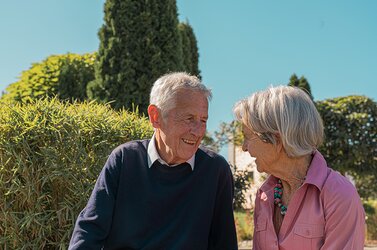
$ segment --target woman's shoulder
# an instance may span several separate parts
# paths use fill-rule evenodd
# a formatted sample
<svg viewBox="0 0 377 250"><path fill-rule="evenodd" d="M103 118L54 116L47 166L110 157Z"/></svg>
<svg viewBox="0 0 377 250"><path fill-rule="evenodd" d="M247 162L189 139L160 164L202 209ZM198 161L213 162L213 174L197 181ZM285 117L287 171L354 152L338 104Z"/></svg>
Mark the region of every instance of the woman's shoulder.
<svg viewBox="0 0 377 250"><path fill-rule="evenodd" d="M325 182L321 192L321 196L325 201L329 201L335 203L339 202L340 203L349 203L356 199L354 198L360 199L356 189L350 178L342 175L338 172L334 170L330 169L328 176Z"/></svg>

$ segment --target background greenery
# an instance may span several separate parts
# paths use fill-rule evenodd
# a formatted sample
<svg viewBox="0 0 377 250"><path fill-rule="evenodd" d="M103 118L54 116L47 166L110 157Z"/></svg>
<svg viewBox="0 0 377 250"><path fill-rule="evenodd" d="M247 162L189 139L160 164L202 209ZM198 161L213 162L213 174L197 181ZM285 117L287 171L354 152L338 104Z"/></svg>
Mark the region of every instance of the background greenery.
<svg viewBox="0 0 377 250"><path fill-rule="evenodd" d="M88 82L94 80L94 64L96 56L96 53L89 53L82 55L69 53L64 55L51 55L41 62L33 63L30 69L23 71L18 81L9 85L6 90L6 94L2 95L3 100L15 102L27 103L35 99L57 96L59 98L65 100L78 100L82 101L87 99L86 89Z"/></svg>
<svg viewBox="0 0 377 250"><path fill-rule="evenodd" d="M72 232L74 223L79 213L85 206L92 189L100 171L111 150L120 144L131 140L151 137L153 131L146 118L124 110L115 111L108 105L92 103L63 103L56 99L31 101L28 105L0 102L0 198L0 249L66 249Z"/></svg>
<svg viewBox="0 0 377 250"><path fill-rule="evenodd" d="M367 229L366 233L366 237L368 240L372 240L376 241L377 239L377 200L369 200L364 202L364 206L366 214Z"/></svg>
<svg viewBox="0 0 377 250"><path fill-rule="evenodd" d="M376 199L377 197L376 175L377 171L377 128L376 124L377 114L377 104L372 100L364 96L348 96L346 97L340 97L316 102L318 110L322 117L325 127L325 141L320 149L327 161L329 166L344 174L352 176L361 197L365 199L371 198Z"/></svg>
<svg viewBox="0 0 377 250"><path fill-rule="evenodd" d="M252 240L253 234L254 223L253 220L253 212L249 210L238 210L234 212L234 213L237 235L238 242L250 240Z"/></svg>

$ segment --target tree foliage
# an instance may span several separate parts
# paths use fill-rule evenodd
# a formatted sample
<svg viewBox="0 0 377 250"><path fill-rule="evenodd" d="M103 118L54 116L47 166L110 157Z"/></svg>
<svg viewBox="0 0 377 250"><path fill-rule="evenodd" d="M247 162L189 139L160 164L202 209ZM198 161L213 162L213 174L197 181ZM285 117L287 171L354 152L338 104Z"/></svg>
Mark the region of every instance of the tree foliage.
<svg viewBox="0 0 377 250"><path fill-rule="evenodd" d="M299 77L301 78L299 79L296 74L293 74L290 78L290 80L288 84L288 86L294 86L299 88L303 90L309 95L312 100L314 99L311 92L311 88L309 83L305 77L303 76Z"/></svg>
<svg viewBox="0 0 377 250"><path fill-rule="evenodd" d="M376 183L377 179L375 174L377 171L377 128L376 124L377 114L377 104L371 99L364 96L348 96L346 97L340 97L317 102L317 107L324 121L325 129L325 143L320 149L331 167L341 172L353 176L361 196L367 197L373 194L376 198L377 188L371 183Z"/></svg>
<svg viewBox="0 0 377 250"><path fill-rule="evenodd" d="M252 173L249 169L243 170L238 170L236 166L232 166L234 167L232 168L236 170L233 172L234 184L234 200L233 205L234 203L234 209L240 209L242 210L244 205L246 201L245 192L247 190L251 187L252 179Z"/></svg>
<svg viewBox="0 0 377 250"><path fill-rule="evenodd" d="M82 55L69 53L62 55L53 55L38 63L33 63L30 69L23 71L18 81L9 85L6 90L6 92L1 98L7 101L13 101L27 103L35 99L56 96L61 99L78 100L83 100L87 98L86 91L87 83L94 79L94 69L95 53L90 53Z"/></svg>
<svg viewBox="0 0 377 250"><path fill-rule="evenodd" d="M99 31L100 45L98 55L98 63L95 68L96 81L91 82L88 91L89 97L104 102L114 101L111 105L117 109L122 107L131 108L133 104L139 105L139 110L145 113L149 102L149 92L154 81L162 75L172 71L182 70L182 52L178 30L177 8L175 0L152 0L148 1L130 0L106 0L104 7L104 24Z"/></svg>
<svg viewBox="0 0 377 250"><path fill-rule="evenodd" d="M182 51L183 67L185 71L200 78L200 71L198 65L199 56L196 37L192 28L188 22L184 23L180 23L178 26L179 33L181 38L182 47Z"/></svg>
<svg viewBox="0 0 377 250"><path fill-rule="evenodd" d="M207 130L202 140L201 144L209 148L215 152L219 152L220 148L217 142Z"/></svg>
<svg viewBox="0 0 377 250"><path fill-rule="evenodd" d="M229 143L231 143L237 146L241 146L243 142L243 137L242 130L240 122L234 120L233 122L227 123L224 122L220 124L220 128L219 131L216 131L215 134L214 144L218 147L220 148Z"/></svg>

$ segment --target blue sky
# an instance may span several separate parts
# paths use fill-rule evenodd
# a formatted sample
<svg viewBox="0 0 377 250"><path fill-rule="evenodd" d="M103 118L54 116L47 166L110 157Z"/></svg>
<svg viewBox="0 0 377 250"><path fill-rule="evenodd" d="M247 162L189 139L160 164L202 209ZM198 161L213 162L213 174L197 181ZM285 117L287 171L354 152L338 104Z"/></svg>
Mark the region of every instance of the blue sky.
<svg viewBox="0 0 377 250"><path fill-rule="evenodd" d="M208 129L212 132L217 129L220 122L232 120L232 108L235 102L255 91L263 89L271 85L286 84L293 73L307 78L311 86L313 97L317 100L355 94L364 95L377 100L377 1L373 0L304 1L294 0L283 1L229 0L178 0L177 3L180 20L187 20L192 25L198 41L200 66L203 82L213 90L214 97L210 105ZM39 0L35 1L0 1L0 29L2 35L0 41L0 91L4 90L6 86L15 81L22 71L28 69L33 62L38 62L53 54L93 52L98 49L99 41L96 33L102 24L104 0Z"/></svg>

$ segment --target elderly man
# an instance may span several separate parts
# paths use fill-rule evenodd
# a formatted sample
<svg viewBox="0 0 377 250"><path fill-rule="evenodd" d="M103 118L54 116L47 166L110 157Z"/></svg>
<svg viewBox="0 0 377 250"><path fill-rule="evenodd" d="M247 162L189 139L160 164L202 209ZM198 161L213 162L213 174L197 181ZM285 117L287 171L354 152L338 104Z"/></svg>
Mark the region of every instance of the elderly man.
<svg viewBox="0 0 377 250"><path fill-rule="evenodd" d="M151 140L132 141L119 146L110 155L98 179L87 205L78 217L71 240L69 249L191 249L195 250L206 249L237 249L237 244L232 206L233 194L232 176L229 166L224 158L204 148L198 148L205 133L208 116L208 103L212 93L196 77L183 73L171 73L160 78L155 82L150 93L149 118L155 132Z"/></svg>

